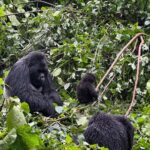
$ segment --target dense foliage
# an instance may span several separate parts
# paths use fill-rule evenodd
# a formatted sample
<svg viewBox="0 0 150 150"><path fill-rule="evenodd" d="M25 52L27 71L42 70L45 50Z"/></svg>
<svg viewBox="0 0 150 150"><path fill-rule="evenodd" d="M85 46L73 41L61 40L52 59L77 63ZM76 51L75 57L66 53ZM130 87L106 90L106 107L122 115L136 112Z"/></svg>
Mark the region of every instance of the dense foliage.
<svg viewBox="0 0 150 150"><path fill-rule="evenodd" d="M99 88L101 92L114 73L115 77L103 97L104 102L87 105L79 105L76 99L76 86L82 75L86 72L91 72L95 73L97 77L97 82L101 79L115 58L117 54L124 46L136 33L141 32L147 33L144 37L145 44L142 48L142 60L140 70L140 77L138 85L137 94L136 98L137 102L129 117L135 127L134 150L148 150L150 146L150 64L150 0L133 0L129 1L125 0L114 0L110 1L106 0L74 0L66 2L62 0L56 1L52 1L51 5L44 6L38 5L28 0L1 0L0 3L0 92L0 103L3 104L3 81L10 67L21 57L31 50L39 50L44 51L47 55L49 66L49 70L52 74L64 103L64 107L56 106L56 111L61 114L57 119L45 118L40 115L30 115L27 103L20 104L17 98L10 99L10 102L5 104L0 114L0 147L2 150L9 149L17 150L36 149L63 149L67 150L90 149L98 149L97 145L90 146L84 141L83 134L88 122L89 118L99 110L114 114L125 114L131 100L135 79L137 59L137 50L133 53L131 53L134 47L134 43L130 46L109 75L106 82ZM78 136L79 145L73 144Z"/></svg>

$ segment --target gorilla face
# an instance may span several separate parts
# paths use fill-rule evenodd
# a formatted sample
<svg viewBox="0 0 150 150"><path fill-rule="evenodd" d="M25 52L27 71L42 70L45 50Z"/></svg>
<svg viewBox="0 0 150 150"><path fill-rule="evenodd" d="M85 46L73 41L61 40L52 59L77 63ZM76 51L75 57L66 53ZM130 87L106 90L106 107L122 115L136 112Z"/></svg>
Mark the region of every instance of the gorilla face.
<svg viewBox="0 0 150 150"><path fill-rule="evenodd" d="M41 86L42 88L46 80L48 72L48 68L45 56L44 55L40 55L36 54L37 55L31 55L28 59L29 64L28 68L29 66L29 71L30 81L33 86L37 89L39 89Z"/></svg>
<svg viewBox="0 0 150 150"><path fill-rule="evenodd" d="M36 88L38 89L39 88L43 86L46 80L48 72L47 69L48 71L47 65L43 63L44 64L38 63L36 64L32 64L34 65L30 66L29 71L31 84Z"/></svg>
<svg viewBox="0 0 150 150"><path fill-rule="evenodd" d="M83 77L82 82L88 82L94 85L95 87L96 85L96 79L95 75L91 73L88 73Z"/></svg>

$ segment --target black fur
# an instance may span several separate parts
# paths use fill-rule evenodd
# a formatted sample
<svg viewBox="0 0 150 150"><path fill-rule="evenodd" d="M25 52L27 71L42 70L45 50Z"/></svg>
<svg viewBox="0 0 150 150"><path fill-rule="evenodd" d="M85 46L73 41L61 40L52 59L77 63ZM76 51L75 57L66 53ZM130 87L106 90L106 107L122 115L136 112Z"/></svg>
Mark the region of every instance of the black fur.
<svg viewBox="0 0 150 150"><path fill-rule="evenodd" d="M84 133L85 139L89 144L98 144L99 146L103 146L109 148L109 150L131 150L133 145L134 128L133 127L131 123L123 116L114 116L106 114L100 112L93 116L89 122L89 123L88 127Z"/></svg>
<svg viewBox="0 0 150 150"><path fill-rule="evenodd" d="M98 93L95 89L96 83L96 79L94 75L90 73L87 73L81 80L79 83L79 85L77 87L77 98L80 103L87 103L92 102L98 98Z"/></svg>
<svg viewBox="0 0 150 150"><path fill-rule="evenodd" d="M63 105L62 101L52 84L52 80L50 74L48 70L46 59L43 53L39 52L32 52L27 55L16 62L10 71L5 81L6 96L4 97L14 96L18 96L22 102L26 102L29 104L31 112L41 112L43 115L53 117L57 114L56 113L53 105L53 101L59 105Z"/></svg>

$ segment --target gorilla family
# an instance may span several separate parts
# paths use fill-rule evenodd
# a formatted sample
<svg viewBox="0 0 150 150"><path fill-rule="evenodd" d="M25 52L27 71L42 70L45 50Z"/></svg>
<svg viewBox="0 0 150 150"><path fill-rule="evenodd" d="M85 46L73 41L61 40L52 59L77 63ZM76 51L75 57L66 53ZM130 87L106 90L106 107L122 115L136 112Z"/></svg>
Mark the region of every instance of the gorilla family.
<svg viewBox="0 0 150 150"><path fill-rule="evenodd" d="M92 102L98 98L98 93L95 89L96 83L96 79L95 75L94 75L91 73L87 73L81 80L79 83L79 85L77 87L77 98L80 103L84 103L86 104L90 102Z"/></svg>
<svg viewBox="0 0 150 150"><path fill-rule="evenodd" d="M49 72L48 73L48 68L46 59L44 53L34 51L36 52L31 52L16 62L10 71L6 79L5 80L5 84L4 97L17 96L20 98L21 102L27 102L29 105L31 112L39 112L43 114L45 116L55 117L57 114L53 105L53 103L55 103L60 106L64 104L63 103L61 99L53 85L52 80L52 78Z"/></svg>
<svg viewBox="0 0 150 150"><path fill-rule="evenodd" d="M88 128L85 130L84 135L86 142L88 142L90 144L98 144L99 146L103 146L109 148L109 150L131 150L133 145L134 128L133 127L129 121L123 116L116 116L110 115L103 113L100 112L93 116L89 122Z"/></svg>
<svg viewBox="0 0 150 150"><path fill-rule="evenodd" d="M31 52L16 62L10 71L5 81L5 86L4 95L6 98L12 96L18 96L22 102L26 101L29 105L31 112L39 112L46 116L55 117L57 114L54 107L53 102L60 106L64 104L61 99L53 85L51 76L48 70L47 62L44 54L40 52ZM108 148L111 150L131 150L133 143L134 129L130 122L126 118L122 116L116 116L110 115L100 112L99 112L90 119L88 127L84 133L85 140L90 144L98 144L99 146L103 146ZM96 83L96 79L94 75L88 72L81 80L77 88L77 98L80 103L87 103L92 102L98 98L98 93L95 89Z"/></svg>

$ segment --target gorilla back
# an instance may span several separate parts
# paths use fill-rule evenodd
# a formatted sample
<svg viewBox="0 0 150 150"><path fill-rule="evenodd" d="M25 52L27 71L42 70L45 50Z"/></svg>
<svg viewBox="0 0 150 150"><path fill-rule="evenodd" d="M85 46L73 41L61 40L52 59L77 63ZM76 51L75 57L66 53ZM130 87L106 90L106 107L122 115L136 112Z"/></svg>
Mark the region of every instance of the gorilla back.
<svg viewBox="0 0 150 150"><path fill-rule="evenodd" d="M89 123L88 127L84 133L85 139L89 144L98 144L99 146L103 146L109 148L109 150L131 150L133 145L133 141L134 131L133 127L129 121L123 116L114 116L102 113L98 113L94 116L93 116L89 122Z"/></svg>
<svg viewBox="0 0 150 150"><path fill-rule="evenodd" d="M17 96L19 97L22 102L26 102L29 104L31 112L39 112L46 116L54 117L56 114L53 104L53 102L57 103L59 105L63 105L62 101L60 97L52 84L52 79L49 72L48 73L48 68L45 56L43 53L39 52L31 52L16 62L10 71L6 79L5 80L5 92L4 97Z"/></svg>

